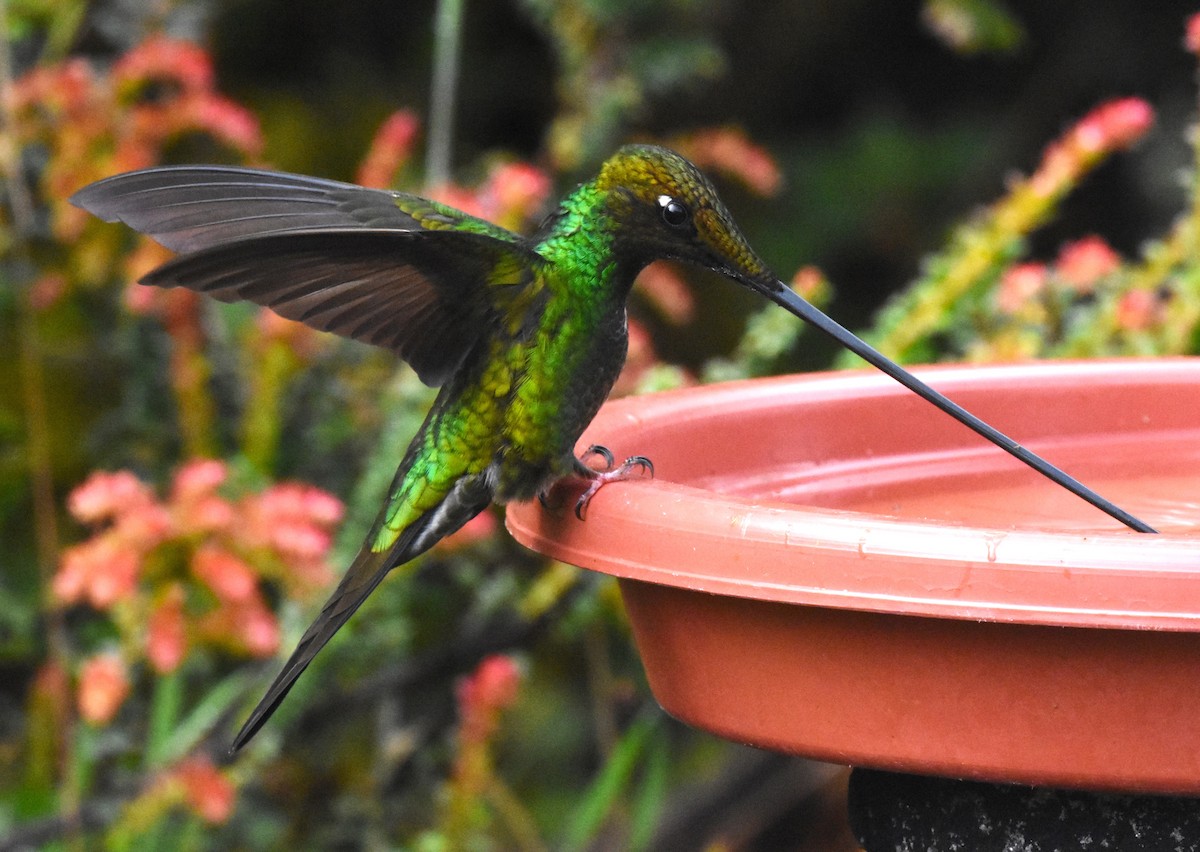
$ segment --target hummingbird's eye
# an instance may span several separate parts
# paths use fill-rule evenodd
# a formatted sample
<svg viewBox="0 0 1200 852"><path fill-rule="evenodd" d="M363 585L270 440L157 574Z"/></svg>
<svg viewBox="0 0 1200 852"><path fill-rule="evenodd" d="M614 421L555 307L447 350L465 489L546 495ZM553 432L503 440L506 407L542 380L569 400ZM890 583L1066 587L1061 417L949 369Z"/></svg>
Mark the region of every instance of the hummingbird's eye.
<svg viewBox="0 0 1200 852"><path fill-rule="evenodd" d="M673 228L679 228L687 224L690 216L687 206L670 196L663 195L657 198L663 220L667 225Z"/></svg>

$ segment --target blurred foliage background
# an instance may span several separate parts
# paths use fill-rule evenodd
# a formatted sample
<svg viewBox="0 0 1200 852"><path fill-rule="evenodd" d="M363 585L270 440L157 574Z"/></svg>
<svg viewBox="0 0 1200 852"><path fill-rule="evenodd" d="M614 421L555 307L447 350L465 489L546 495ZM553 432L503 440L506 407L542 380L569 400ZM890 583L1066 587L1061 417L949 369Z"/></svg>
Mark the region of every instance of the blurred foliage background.
<svg viewBox="0 0 1200 852"><path fill-rule="evenodd" d="M0 68L0 670L0 848L421 848L849 848L835 774L814 764L725 744L665 718L646 690L613 583L521 550L490 513L427 556L413 580L386 583L306 674L269 727L237 758L226 754L231 734L356 548L431 395L388 354L324 337L260 311L130 283L168 255L120 228L89 220L64 199L91 179L160 162L242 162L422 192L526 230L620 143L638 138L673 145L713 173L753 246L798 288L896 358L919 361L1196 352L1200 312L1195 133L1200 25L1188 3L931 0L912 4L667 0L348 1L284 0L0 0L5 33ZM630 360L618 394L713 380L851 364L785 316L713 276L655 265L634 292Z"/></svg>

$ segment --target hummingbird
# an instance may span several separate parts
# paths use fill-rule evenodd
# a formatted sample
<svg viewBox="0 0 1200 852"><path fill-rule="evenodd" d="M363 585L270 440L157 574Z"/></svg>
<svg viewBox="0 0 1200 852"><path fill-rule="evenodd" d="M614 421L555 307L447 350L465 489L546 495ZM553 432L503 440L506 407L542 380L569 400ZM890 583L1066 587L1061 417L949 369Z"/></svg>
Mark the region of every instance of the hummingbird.
<svg viewBox="0 0 1200 852"><path fill-rule="evenodd" d="M716 271L798 315L1003 449L1137 531L1153 530L926 385L808 303L783 283L754 252L706 177L684 157L660 146L624 146L600 166L598 174L565 197L532 236L523 236L425 197L300 175L226 166L165 166L112 176L82 188L70 201L106 221L120 221L179 254L141 279L141 284L188 288L227 302L247 300L312 327L392 350L440 393L406 451L367 538L344 576L233 741L234 752L250 740L274 712L305 668L391 570L408 563L493 503L544 497L557 481L574 476L587 484L574 509L581 520L589 498L604 484L654 470L648 458L633 456L619 465L602 446L577 457L574 446L610 391L626 357L626 301L638 272L655 259L677 260Z"/></svg>

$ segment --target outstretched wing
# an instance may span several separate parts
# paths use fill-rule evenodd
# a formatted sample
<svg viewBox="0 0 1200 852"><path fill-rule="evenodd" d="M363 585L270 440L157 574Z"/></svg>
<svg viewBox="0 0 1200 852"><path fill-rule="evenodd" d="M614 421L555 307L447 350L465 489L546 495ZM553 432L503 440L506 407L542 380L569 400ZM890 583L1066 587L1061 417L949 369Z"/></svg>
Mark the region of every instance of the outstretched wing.
<svg viewBox="0 0 1200 852"><path fill-rule="evenodd" d="M504 289L523 289L538 286L533 270L543 260L535 253L480 235L451 232L410 232L354 230L323 230L280 233L221 245L178 257L145 276L141 282L166 287L182 286L228 302L246 300L270 308L281 315L316 328L392 350L411 365L424 383L441 386L510 301Z"/></svg>
<svg viewBox="0 0 1200 852"><path fill-rule="evenodd" d="M518 245L522 239L512 232L448 206L408 193L371 189L347 183L287 173L227 166L166 166L120 174L90 184L73 195L70 202L109 222L121 221L175 252L191 252L250 237L313 229L378 229L400 231L455 231L481 234Z"/></svg>
<svg viewBox="0 0 1200 852"><path fill-rule="evenodd" d="M412 365L424 383L434 386L444 383L491 324L521 320L508 315L514 306L530 304L530 299L515 297L539 286L536 271L545 262L519 236L466 214L418 197L283 173L223 167L169 167L115 176L85 187L71 201L106 220L121 221L183 255L148 274L141 282L166 287L184 286L224 301L249 300L313 327L390 349Z"/></svg>

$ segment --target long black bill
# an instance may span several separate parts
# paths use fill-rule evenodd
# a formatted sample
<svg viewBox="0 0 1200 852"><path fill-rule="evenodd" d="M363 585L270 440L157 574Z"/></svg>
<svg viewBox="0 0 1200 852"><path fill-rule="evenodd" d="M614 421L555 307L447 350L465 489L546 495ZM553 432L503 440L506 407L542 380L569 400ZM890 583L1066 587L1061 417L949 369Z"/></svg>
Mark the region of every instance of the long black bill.
<svg viewBox="0 0 1200 852"><path fill-rule="evenodd" d="M816 308L780 281L773 286L751 283L752 288L825 333L842 345L961 423L1048 478L1135 531L1146 533L1157 532L1153 528L1099 495L1063 471L1014 441L915 377Z"/></svg>

